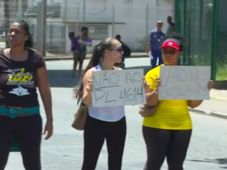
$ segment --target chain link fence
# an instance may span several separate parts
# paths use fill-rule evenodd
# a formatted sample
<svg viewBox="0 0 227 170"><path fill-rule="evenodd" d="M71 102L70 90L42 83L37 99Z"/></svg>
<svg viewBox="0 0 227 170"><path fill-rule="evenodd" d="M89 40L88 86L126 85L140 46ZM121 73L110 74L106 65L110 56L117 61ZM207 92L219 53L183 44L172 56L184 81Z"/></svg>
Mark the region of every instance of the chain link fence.
<svg viewBox="0 0 227 170"><path fill-rule="evenodd" d="M121 34L123 41L131 47L133 51L145 52L149 33L155 26L156 21L160 19L163 20L164 24L163 31L167 28L166 17L169 15L173 15L173 8L174 0L156 0L152 1L148 0L143 0L142 4L140 0L60 0L0 0L0 47L3 48L7 45L7 33L10 23L19 19L23 19L29 22L34 42L34 47L40 50L44 55L53 54L64 54L70 52L70 42L68 36L68 32L73 31L79 36L81 27L86 26L89 28L90 36L93 40L94 45L104 38L114 36L117 34Z"/></svg>

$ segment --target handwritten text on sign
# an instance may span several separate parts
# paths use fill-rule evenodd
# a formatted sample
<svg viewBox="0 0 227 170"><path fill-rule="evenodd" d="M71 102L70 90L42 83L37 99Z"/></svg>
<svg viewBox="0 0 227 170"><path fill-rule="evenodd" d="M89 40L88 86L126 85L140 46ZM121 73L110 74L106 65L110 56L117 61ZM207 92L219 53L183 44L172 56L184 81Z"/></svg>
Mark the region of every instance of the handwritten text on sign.
<svg viewBox="0 0 227 170"><path fill-rule="evenodd" d="M144 103L145 99L143 84L143 78L144 74L142 69L130 69L128 70L116 70L106 71L108 70L101 71L97 71L93 72L93 85L92 100L93 106L116 106L129 105L140 104Z"/></svg>
<svg viewBox="0 0 227 170"><path fill-rule="evenodd" d="M159 99L209 99L208 81L210 80L210 67L208 66L161 66L160 79L161 83L159 89Z"/></svg>

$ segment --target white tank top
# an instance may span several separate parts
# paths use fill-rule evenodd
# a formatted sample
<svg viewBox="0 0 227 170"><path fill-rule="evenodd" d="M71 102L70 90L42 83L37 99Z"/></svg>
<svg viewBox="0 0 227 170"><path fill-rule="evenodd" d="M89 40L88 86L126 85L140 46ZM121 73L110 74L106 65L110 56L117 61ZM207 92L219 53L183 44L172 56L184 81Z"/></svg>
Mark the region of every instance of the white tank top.
<svg viewBox="0 0 227 170"><path fill-rule="evenodd" d="M105 107L95 107L91 106L87 109L89 109L89 116L96 119L109 122L113 122L118 121L124 117L125 113L125 111L124 106ZM95 65L95 70L98 71L102 70L100 66L101 65L97 65L96 67Z"/></svg>

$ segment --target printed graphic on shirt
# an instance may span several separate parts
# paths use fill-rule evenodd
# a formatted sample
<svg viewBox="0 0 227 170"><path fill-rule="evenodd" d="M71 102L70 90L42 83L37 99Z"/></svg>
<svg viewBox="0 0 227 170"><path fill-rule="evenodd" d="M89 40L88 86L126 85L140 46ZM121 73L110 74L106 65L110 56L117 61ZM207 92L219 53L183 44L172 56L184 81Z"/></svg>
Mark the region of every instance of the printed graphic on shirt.
<svg viewBox="0 0 227 170"><path fill-rule="evenodd" d="M18 96L22 96L29 95L30 94L27 89L24 88L20 86L16 87L18 88L11 89L13 90L8 93L14 94Z"/></svg>
<svg viewBox="0 0 227 170"><path fill-rule="evenodd" d="M32 87L30 86L34 86L33 76L30 72L26 72L26 69L24 68L18 68L20 69L16 69L8 70L9 74L7 75L9 75L7 83L7 85L18 85L18 87L12 89L9 93L14 94L18 96L30 95L29 91L25 88L26 87L27 86ZM26 86L24 87L21 85Z"/></svg>

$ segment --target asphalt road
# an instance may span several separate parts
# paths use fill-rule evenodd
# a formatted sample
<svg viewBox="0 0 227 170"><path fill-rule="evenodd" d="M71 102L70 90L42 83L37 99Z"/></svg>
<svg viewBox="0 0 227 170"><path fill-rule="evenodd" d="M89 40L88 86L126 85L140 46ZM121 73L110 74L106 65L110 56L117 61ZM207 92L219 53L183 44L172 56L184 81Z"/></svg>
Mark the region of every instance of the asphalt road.
<svg viewBox="0 0 227 170"><path fill-rule="evenodd" d="M83 154L83 132L72 129L71 124L74 112L77 107L75 99L73 97L73 88L77 82L71 75L72 61L64 61L53 61L47 62L49 72L49 76L53 98L53 107L55 132L53 137L49 141L42 140L42 160L43 170L79 170L81 166ZM227 139L226 135L227 127L227 120L215 117L195 113L191 113L194 127L192 138L189 148L187 158L185 162L185 170L222 170L227 169ZM142 131L141 127L142 119L138 113L138 106L126 106L127 128L127 136L123 161L123 166L122 170L142 170L146 159L146 150L142 135ZM23 170L23 167L20 154L21 153L13 152L10 155L6 170ZM149 59L139 58L141 59L130 59L126 60L126 66L134 68L142 67L146 70L149 66ZM107 151L104 145L98 161L97 170L107 170ZM163 166L162 170L166 170L166 162ZM45 123L45 117L43 116L43 120Z"/></svg>

